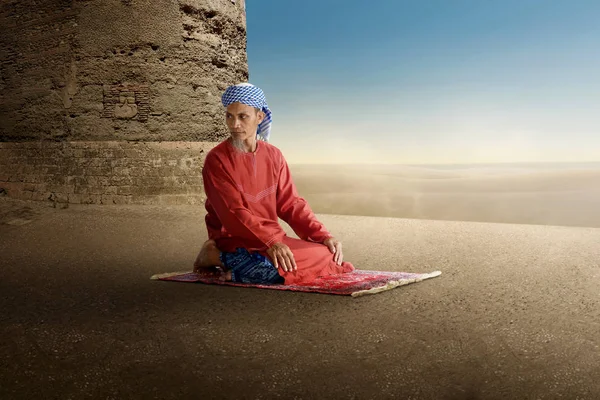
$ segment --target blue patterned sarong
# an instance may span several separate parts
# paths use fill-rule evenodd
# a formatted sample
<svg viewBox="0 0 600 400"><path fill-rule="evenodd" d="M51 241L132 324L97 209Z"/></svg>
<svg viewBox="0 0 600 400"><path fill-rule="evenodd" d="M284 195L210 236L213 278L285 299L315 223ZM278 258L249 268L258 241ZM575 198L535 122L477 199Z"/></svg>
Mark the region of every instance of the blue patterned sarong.
<svg viewBox="0 0 600 400"><path fill-rule="evenodd" d="M276 268L268 258L258 253L249 253L245 248L237 248L236 251L231 253L221 252L220 259L224 266L231 271L232 282L262 284L280 284L284 283L284 278L280 276Z"/></svg>

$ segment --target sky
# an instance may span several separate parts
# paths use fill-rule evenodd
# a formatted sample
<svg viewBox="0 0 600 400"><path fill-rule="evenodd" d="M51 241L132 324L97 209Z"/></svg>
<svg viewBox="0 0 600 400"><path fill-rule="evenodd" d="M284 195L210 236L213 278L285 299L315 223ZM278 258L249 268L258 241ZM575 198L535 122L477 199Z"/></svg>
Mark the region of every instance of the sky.
<svg viewBox="0 0 600 400"><path fill-rule="evenodd" d="M361 163L394 164L530 162L600 162L600 0L564 0L375 0L371 1L339 0L246 0L246 11L249 81L263 89L274 118L270 142L281 149L289 163Z"/></svg>

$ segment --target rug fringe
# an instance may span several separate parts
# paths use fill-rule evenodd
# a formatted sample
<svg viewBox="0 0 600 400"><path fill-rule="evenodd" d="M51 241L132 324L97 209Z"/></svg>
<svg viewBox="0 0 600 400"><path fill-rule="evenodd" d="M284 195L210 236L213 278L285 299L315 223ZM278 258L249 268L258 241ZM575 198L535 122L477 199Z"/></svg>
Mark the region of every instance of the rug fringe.
<svg viewBox="0 0 600 400"><path fill-rule="evenodd" d="M162 278L168 278L174 276L185 274L192 272L194 271L183 271L181 272L174 272L158 274L153 275L149 278L152 280L158 280Z"/></svg>
<svg viewBox="0 0 600 400"><path fill-rule="evenodd" d="M398 280L399 281L389 281L386 285L379 287L358 291L351 294L352 297L357 297L366 295L370 294L374 294L393 289L397 287L409 284L418 282L435 277L441 275L441 271L434 271L434 272L423 274L418 278Z"/></svg>

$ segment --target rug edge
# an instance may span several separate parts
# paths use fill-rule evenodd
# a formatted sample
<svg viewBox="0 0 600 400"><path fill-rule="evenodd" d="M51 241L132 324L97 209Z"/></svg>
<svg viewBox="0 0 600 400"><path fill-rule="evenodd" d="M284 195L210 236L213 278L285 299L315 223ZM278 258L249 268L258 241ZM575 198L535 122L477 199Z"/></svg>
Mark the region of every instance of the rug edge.
<svg viewBox="0 0 600 400"><path fill-rule="evenodd" d="M194 271L187 271L183 272L179 271L181 272L169 272L165 273L155 274L150 277L150 280L159 280L163 278L167 278L180 275L187 274L188 274Z"/></svg>
<svg viewBox="0 0 600 400"><path fill-rule="evenodd" d="M363 290L351 293L351 297L358 297L371 294L375 294L393 289L397 287L413 283L421 282L421 281L439 276L443 273L440 271L434 271L429 273L425 273L421 275L417 278L397 280L398 281L389 281L386 285L365 290Z"/></svg>

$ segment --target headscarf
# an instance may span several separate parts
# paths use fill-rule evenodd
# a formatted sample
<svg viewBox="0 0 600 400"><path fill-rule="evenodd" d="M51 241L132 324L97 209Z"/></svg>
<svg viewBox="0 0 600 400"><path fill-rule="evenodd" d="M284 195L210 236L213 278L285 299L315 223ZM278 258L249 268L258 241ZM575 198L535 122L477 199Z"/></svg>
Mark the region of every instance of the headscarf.
<svg viewBox="0 0 600 400"><path fill-rule="evenodd" d="M268 142L270 134L272 122L272 112L268 107L264 93L260 88L249 83L240 83L236 85L229 86L222 95L222 104L226 107L233 103L238 102L261 110L266 115L262 122L258 125L257 134L261 140Z"/></svg>

